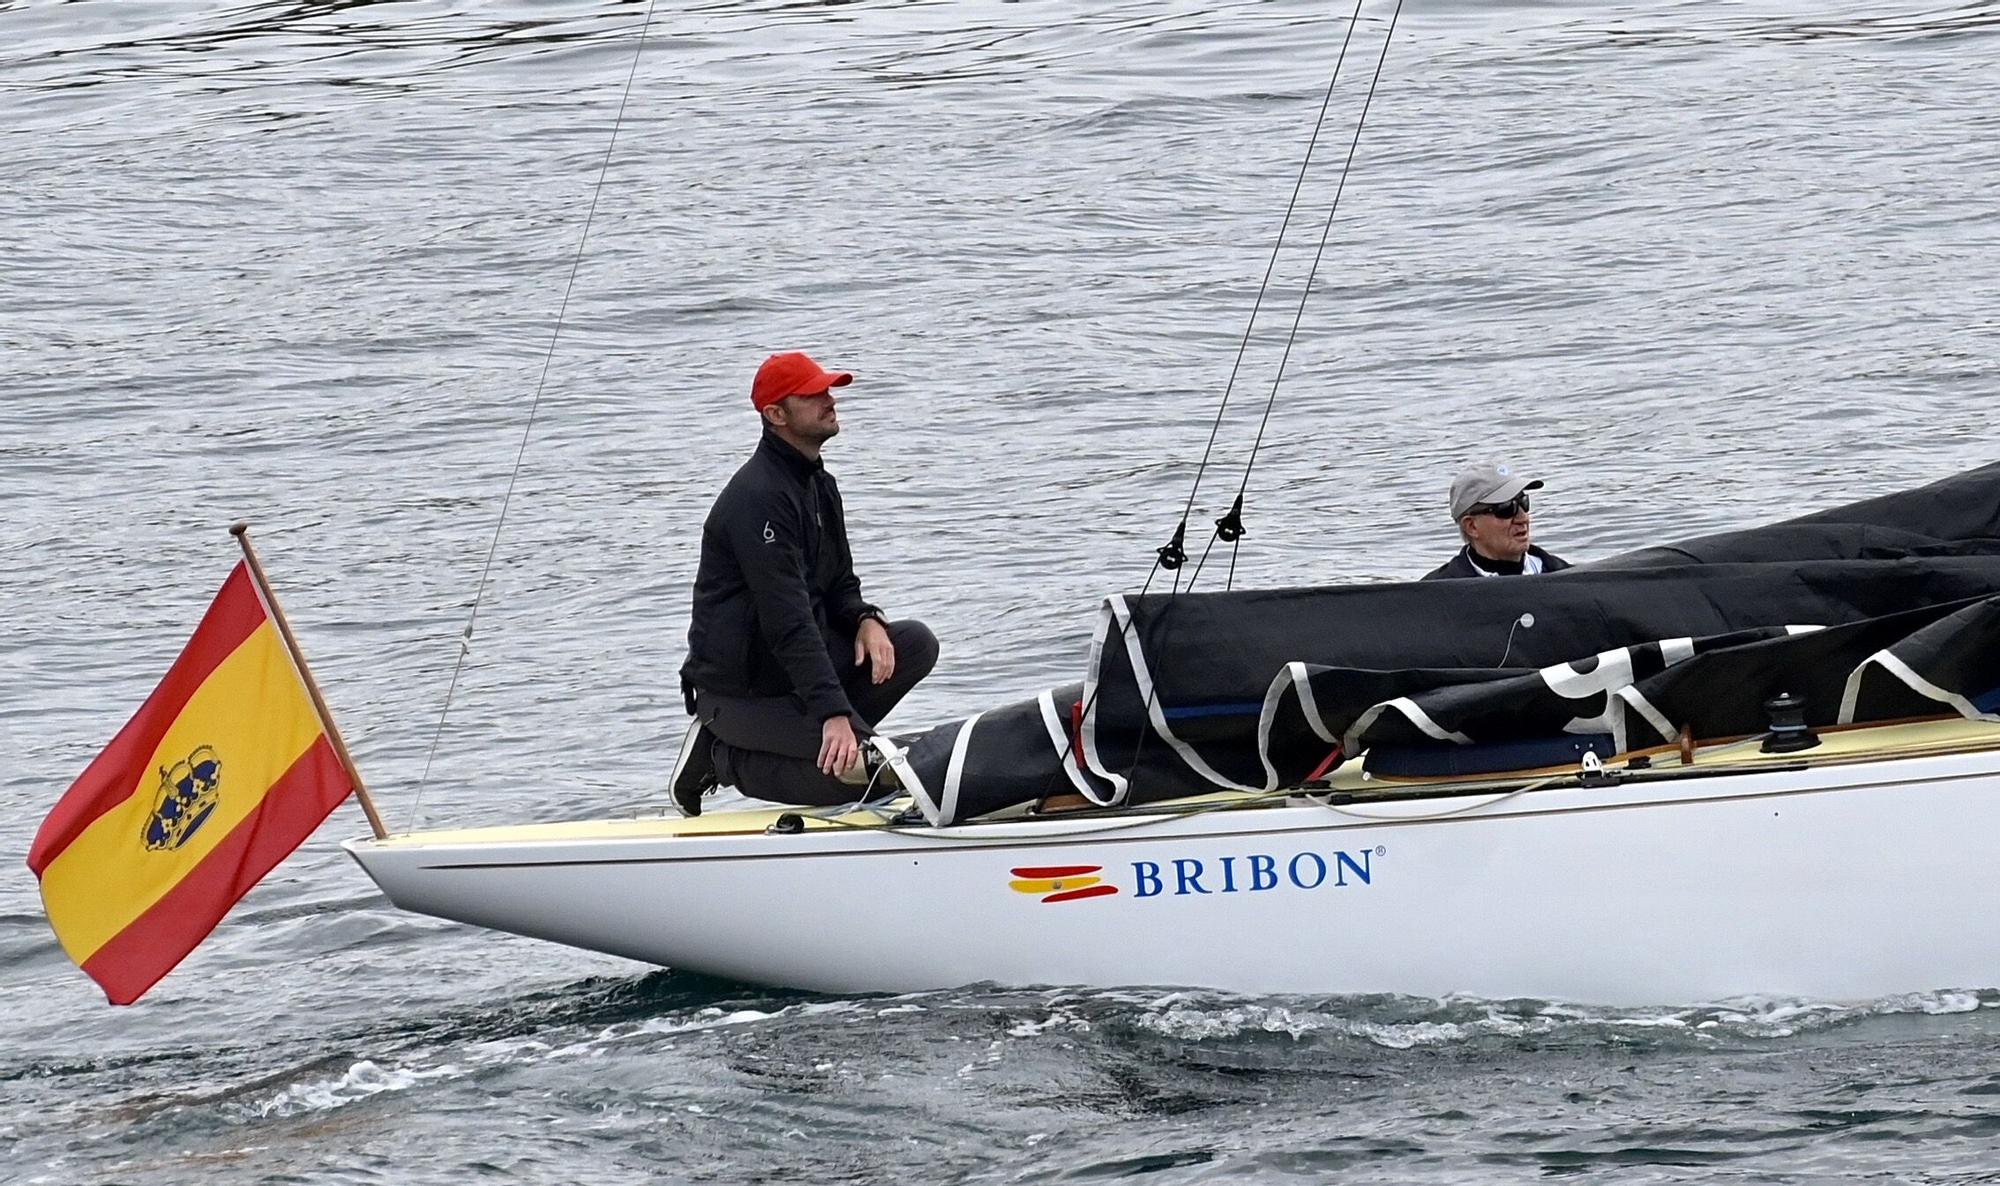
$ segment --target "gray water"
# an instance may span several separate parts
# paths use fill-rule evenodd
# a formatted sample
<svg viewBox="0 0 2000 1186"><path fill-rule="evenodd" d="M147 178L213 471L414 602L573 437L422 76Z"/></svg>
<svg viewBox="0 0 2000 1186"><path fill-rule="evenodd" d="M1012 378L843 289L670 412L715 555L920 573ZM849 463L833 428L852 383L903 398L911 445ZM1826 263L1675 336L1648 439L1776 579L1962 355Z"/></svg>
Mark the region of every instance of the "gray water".
<svg viewBox="0 0 2000 1186"><path fill-rule="evenodd" d="M2000 264L2000 4L1664 3L1412 2L1402 13L1303 315L1299 303L1393 4L1368 0L1234 386L1230 382L1351 6L1210 0L660 5L598 189L646 7L603 0L371 3L0 2L0 786L0 1034L0 1181L53 1183L1247 1180L2000 1181L2000 986L1944 986L1897 1000L1672 1002L1641 1010L1534 1001L1247 998L1157 990L960 990L905 998L822 998L709 981L393 912L335 845L365 826L345 807L139 1006L112 1010L53 943L22 857L45 810L151 690L236 556L224 527L247 519L361 766L397 827L655 811L682 722L676 685L699 517L756 436L746 388L765 352L800 347L857 374L829 460L842 479L869 595L938 629L947 653L900 720L938 721L1076 678L1097 598L1136 587L1182 511L1225 389L1231 393L1194 509L1199 529L1233 497L1276 382L1233 578L1238 587L1409 577L1452 550L1443 489L1459 463L1497 452L1545 477L1536 538L1574 561L1888 491L1991 460ZM522 462L449 716L439 715L517 455ZM553 353L550 344L591 204L596 210Z"/></svg>

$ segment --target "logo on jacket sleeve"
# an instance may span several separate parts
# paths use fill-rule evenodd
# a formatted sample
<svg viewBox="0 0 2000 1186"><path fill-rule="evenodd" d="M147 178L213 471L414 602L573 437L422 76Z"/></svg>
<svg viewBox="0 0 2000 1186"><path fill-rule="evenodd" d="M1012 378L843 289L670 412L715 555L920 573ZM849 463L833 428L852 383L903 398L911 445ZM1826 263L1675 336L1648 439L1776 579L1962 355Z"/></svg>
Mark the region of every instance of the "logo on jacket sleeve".
<svg viewBox="0 0 2000 1186"><path fill-rule="evenodd" d="M770 521L766 520L762 530L762 535L763 541L767 544L775 542L775 532Z"/></svg>

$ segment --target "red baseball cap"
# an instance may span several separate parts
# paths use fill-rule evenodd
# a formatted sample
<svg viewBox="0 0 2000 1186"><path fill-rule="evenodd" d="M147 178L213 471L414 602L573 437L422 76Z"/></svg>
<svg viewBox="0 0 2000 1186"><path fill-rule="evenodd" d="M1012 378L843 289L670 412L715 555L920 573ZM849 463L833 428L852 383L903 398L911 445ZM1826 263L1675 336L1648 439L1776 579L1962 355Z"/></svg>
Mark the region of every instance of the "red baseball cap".
<svg viewBox="0 0 2000 1186"><path fill-rule="evenodd" d="M770 355L759 368L753 383L752 396L753 407L760 411L770 405L790 396L822 394L834 387L850 384L853 376L847 372L827 372L804 352L783 352Z"/></svg>

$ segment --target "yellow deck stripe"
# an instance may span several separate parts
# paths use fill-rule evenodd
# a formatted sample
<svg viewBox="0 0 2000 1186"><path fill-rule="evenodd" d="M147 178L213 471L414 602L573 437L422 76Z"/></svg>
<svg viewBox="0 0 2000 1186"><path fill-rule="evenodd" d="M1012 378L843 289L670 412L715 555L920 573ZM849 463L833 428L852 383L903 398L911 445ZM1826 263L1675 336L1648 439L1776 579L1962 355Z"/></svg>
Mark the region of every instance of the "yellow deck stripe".
<svg viewBox="0 0 2000 1186"><path fill-rule="evenodd" d="M617 819L587 819L547 823L499 825L405 833L369 843L386 848L438 845L488 845L635 840L663 837L747 836L761 833L782 814L804 812L796 807L758 808L714 811L692 819L658 815ZM1710 741L1690 771L1725 764L1766 760L1777 763L1839 758L1895 757L1906 746L1964 746L1968 751L2000 747L2000 724L1951 718L1823 731L1823 747L1793 755L1760 755L1754 745L1723 750ZM1363 779L1360 762L1348 762L1333 774L1331 789L1360 794L1407 795L1428 786L1445 789L1461 784L1522 779L1521 771L1452 779ZM1235 792L1217 792L1148 805L1152 811L1181 806L1220 806L1235 800L1263 800L1266 807L1282 806L1282 800ZM803 816L807 831L884 827L882 818L859 812L834 823ZM1654 774L1680 770L1676 756L1655 757ZM1575 771L1575 764L1543 772L1559 774ZM908 801L891 804L892 810Z"/></svg>

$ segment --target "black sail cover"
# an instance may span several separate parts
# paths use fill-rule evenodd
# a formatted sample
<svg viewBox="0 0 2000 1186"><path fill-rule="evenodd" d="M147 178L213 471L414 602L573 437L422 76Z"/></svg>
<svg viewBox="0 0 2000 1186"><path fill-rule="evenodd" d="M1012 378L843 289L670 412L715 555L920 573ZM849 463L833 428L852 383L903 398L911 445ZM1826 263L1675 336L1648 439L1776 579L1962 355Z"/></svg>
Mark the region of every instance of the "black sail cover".
<svg viewBox="0 0 2000 1186"><path fill-rule="evenodd" d="M1111 597L1102 605L1083 681L908 737L904 779L929 821L942 826L1067 791L1108 807L1228 789L1273 790L1298 785L1363 752L1428 752L1445 757L1519 747L1625 752L1670 743L1686 725L1697 738L1743 737L1769 728L1764 701L1783 692L1801 697L1809 726L1953 713L1989 721L2000 704L2000 462L1923 487L1760 527L1656 546L1546 576Z"/></svg>

